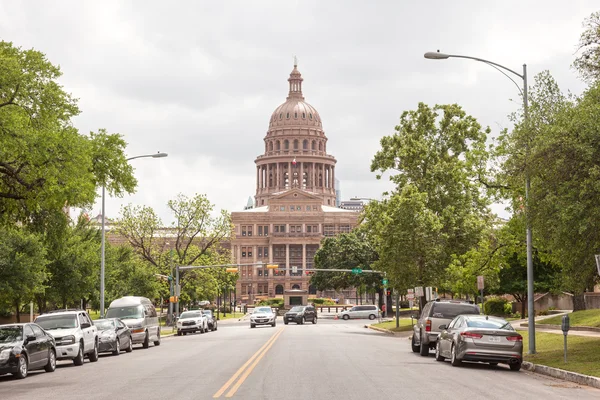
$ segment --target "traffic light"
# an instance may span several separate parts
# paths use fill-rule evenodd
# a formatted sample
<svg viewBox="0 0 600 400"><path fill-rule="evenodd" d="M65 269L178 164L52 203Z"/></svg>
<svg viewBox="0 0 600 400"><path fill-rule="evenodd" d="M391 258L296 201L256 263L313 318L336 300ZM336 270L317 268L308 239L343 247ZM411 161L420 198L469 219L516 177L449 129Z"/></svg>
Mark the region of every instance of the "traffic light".
<svg viewBox="0 0 600 400"><path fill-rule="evenodd" d="M169 275L168 277L168 281L171 282L173 280L173 276Z"/></svg>
<svg viewBox="0 0 600 400"><path fill-rule="evenodd" d="M391 295L391 290L389 289L386 290L386 295L389 296Z"/></svg>
<svg viewBox="0 0 600 400"><path fill-rule="evenodd" d="M305 273L307 275L313 275L315 271L311 270L306 270Z"/></svg>
<svg viewBox="0 0 600 400"><path fill-rule="evenodd" d="M278 264L267 264L267 269L276 269L278 268Z"/></svg>
<svg viewBox="0 0 600 400"><path fill-rule="evenodd" d="M238 271L238 268L226 268L226 272L235 273L239 272Z"/></svg>

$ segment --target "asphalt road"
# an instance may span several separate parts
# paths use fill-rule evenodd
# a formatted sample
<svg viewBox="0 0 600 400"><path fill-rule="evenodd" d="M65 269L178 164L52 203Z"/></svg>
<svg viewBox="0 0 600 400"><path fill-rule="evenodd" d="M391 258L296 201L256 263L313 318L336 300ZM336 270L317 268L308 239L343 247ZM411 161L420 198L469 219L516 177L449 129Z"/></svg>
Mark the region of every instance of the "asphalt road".
<svg viewBox="0 0 600 400"><path fill-rule="evenodd" d="M516 399L600 399L600 390L580 386L522 371L516 373L503 366L493 367L482 364L472 364L457 368L434 360L433 355L425 358L411 352L409 340L380 333L364 328L365 321L319 320L318 324L284 325L280 319L277 327L258 327L250 330L247 322L221 322L218 331L163 339L162 345L144 350L136 347L133 353L117 356L103 355L97 363L86 362L78 368L70 362L62 361L54 373L33 372L24 380L17 380L8 375L0 377L0 399L118 400L122 399L171 400L226 398L249 399L411 399L454 398Z"/></svg>

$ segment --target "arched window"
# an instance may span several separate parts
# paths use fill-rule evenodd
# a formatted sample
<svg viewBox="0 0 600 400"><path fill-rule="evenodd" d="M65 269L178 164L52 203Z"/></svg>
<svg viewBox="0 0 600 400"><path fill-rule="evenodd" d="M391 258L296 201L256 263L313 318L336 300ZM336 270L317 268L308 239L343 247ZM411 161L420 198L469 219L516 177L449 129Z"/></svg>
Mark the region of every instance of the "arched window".
<svg viewBox="0 0 600 400"><path fill-rule="evenodd" d="M289 119L290 117L289 111L287 114L286 112L286 118Z"/></svg>
<svg viewBox="0 0 600 400"><path fill-rule="evenodd" d="M269 145L269 151L273 151L273 142L270 142Z"/></svg>
<svg viewBox="0 0 600 400"><path fill-rule="evenodd" d="M275 288L275 294L278 295L282 295L284 293L284 289L282 285L277 285Z"/></svg>
<svg viewBox="0 0 600 400"><path fill-rule="evenodd" d="M287 150L289 149L289 141L286 139L284 142L284 149Z"/></svg>
<svg viewBox="0 0 600 400"><path fill-rule="evenodd" d="M298 149L298 145L299 143L297 139L295 139L294 142L294 150Z"/></svg>
<svg viewBox="0 0 600 400"><path fill-rule="evenodd" d="M294 113L294 118L297 118L298 116L297 112Z"/></svg>
<svg viewBox="0 0 600 400"><path fill-rule="evenodd" d="M276 145L276 150L280 150L281 144L279 140L277 140Z"/></svg>
<svg viewBox="0 0 600 400"><path fill-rule="evenodd" d="M319 151L322 151L323 150L323 146L321 142L319 142Z"/></svg>
<svg viewBox="0 0 600 400"><path fill-rule="evenodd" d="M308 150L308 140L305 139L303 142L303 148L304 150Z"/></svg>
<svg viewBox="0 0 600 400"><path fill-rule="evenodd" d="M316 142L314 139L312 142L312 150L316 150Z"/></svg>
<svg viewBox="0 0 600 400"><path fill-rule="evenodd" d="M292 286L292 290L299 290L300 288L301 287L297 284L295 284Z"/></svg>
<svg viewBox="0 0 600 400"><path fill-rule="evenodd" d="M308 291L309 289L309 295L316 295L316 288L312 285L310 285Z"/></svg>

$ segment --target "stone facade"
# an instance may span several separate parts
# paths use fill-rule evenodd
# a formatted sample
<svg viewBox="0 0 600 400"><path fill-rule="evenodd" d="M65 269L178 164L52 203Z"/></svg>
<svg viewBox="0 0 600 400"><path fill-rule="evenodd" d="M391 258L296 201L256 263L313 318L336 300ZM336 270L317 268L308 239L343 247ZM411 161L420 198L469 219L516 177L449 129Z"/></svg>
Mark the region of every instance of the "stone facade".
<svg viewBox="0 0 600 400"><path fill-rule="evenodd" d="M316 295L316 291L309 285L314 256L322 238L351 230L357 225L358 213L336 207L335 176L335 158L327 153L327 139L322 127L321 117L314 107L305 102L302 93L302 77L295 64L289 79L289 93L286 101L273 112L265 139L265 152L256 158L256 194L254 207L232 213L232 219L235 226L235 235L231 243L231 248L236 264L254 264L260 261L266 264L275 264L279 267L271 270L254 265L240 266L240 275L237 285L238 301L249 304L267 297L285 297L287 306L295 300L288 293L295 291Z"/></svg>

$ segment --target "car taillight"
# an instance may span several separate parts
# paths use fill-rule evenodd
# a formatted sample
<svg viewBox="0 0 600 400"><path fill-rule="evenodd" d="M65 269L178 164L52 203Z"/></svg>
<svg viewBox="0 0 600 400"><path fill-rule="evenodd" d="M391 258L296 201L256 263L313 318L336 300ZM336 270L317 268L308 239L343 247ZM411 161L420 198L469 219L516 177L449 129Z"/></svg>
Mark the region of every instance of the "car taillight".
<svg viewBox="0 0 600 400"><path fill-rule="evenodd" d="M426 332L430 332L431 330L431 320L427 319L426 321L426 325L425 328Z"/></svg>
<svg viewBox="0 0 600 400"><path fill-rule="evenodd" d="M519 336L508 336L505 338L509 341L518 342L522 342L523 339L522 336L518 335Z"/></svg>
<svg viewBox="0 0 600 400"><path fill-rule="evenodd" d="M474 339L481 339L483 336L480 334L469 332L462 332L461 335L462 337Z"/></svg>

